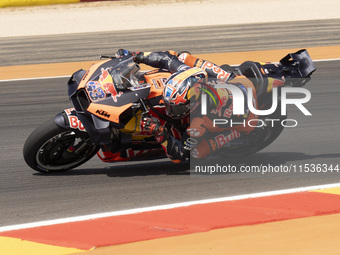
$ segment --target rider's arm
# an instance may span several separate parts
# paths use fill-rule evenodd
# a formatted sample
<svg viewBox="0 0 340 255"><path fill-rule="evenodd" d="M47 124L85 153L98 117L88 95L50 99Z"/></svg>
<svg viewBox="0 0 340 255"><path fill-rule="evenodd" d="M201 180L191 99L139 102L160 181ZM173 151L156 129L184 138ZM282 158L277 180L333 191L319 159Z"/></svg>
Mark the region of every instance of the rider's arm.
<svg viewBox="0 0 340 255"><path fill-rule="evenodd" d="M211 62L203 60L193 56L188 53L181 53L178 58L175 52L171 51L165 51L161 52L141 53L136 59L140 58L140 62L149 65L153 67L160 68L168 70L172 73L191 67L197 67L201 68L207 72L209 78L216 78L224 82L229 80L235 77L234 73L226 71L222 69L217 65Z"/></svg>
<svg viewBox="0 0 340 255"><path fill-rule="evenodd" d="M201 68L207 72L209 78L216 78L222 81L227 81L235 77L235 74L232 72L226 71L222 69L217 65L211 62L203 60L193 56L188 53L181 53L178 58L174 51L145 52L130 52L126 50L121 49L117 52L118 56L132 54L135 56L134 58L137 63L143 63L150 66L157 68L165 69L173 73L186 69L190 67L197 67Z"/></svg>
<svg viewBox="0 0 340 255"><path fill-rule="evenodd" d="M142 52L137 54L135 58L135 61L139 63L143 63L150 66L157 68L165 69L173 73L189 68L189 66L182 62L178 59L175 52L171 51L161 51L159 52Z"/></svg>
<svg viewBox="0 0 340 255"><path fill-rule="evenodd" d="M197 67L201 68L207 72L209 78L216 78L224 82L229 80L235 77L234 73L226 71L221 68L217 65L208 61L201 59L198 58L193 56L188 53L183 53L179 55L178 59L182 62L191 67Z"/></svg>

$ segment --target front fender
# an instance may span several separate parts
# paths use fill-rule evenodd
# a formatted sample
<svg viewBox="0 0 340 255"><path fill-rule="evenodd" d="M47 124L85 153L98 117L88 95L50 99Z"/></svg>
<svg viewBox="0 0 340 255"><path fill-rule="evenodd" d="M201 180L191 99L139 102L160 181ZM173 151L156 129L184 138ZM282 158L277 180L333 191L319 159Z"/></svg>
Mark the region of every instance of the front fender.
<svg viewBox="0 0 340 255"><path fill-rule="evenodd" d="M99 118L94 115L89 116L83 113L77 113L74 108L69 108L71 109L66 109L62 112L56 115L54 118L55 123L59 126L66 129L75 131L80 135L87 134L90 138L92 143L97 145L102 144L106 144L111 140L110 122ZM85 130L85 125L87 128ZM84 123L87 125L82 124Z"/></svg>
<svg viewBox="0 0 340 255"><path fill-rule="evenodd" d="M80 120L79 119L73 107L69 109L66 109L62 112L58 113L54 118L55 123L59 126L66 129L73 129L79 131L86 132L86 130L84 126Z"/></svg>
<svg viewBox="0 0 340 255"><path fill-rule="evenodd" d="M66 116L65 112L61 112L57 114L54 118L54 122L59 126L66 129L70 129L69 125L66 121Z"/></svg>

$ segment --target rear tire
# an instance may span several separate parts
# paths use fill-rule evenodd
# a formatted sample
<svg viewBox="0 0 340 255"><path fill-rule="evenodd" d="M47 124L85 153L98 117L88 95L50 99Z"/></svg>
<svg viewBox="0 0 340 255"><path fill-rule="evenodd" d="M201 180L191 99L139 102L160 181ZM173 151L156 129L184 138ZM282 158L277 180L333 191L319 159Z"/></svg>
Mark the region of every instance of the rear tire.
<svg viewBox="0 0 340 255"><path fill-rule="evenodd" d="M80 137L76 132L61 127L56 124L53 119L40 126L35 130L32 133L27 139L24 145L23 151L23 155L26 162L31 168L37 171L46 173L49 172L60 172L69 170L78 166L84 163L93 157L99 149L99 147L87 142L88 137ZM66 157L65 151L74 143L77 138L78 143L76 152Z"/></svg>

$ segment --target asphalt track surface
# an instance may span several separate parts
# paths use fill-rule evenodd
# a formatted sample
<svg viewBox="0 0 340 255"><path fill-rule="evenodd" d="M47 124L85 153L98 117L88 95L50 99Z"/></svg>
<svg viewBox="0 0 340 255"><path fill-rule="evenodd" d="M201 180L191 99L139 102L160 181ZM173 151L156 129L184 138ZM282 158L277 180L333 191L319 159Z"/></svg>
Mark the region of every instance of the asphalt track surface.
<svg viewBox="0 0 340 255"><path fill-rule="evenodd" d="M180 28L135 30L79 34L73 34L42 36L32 36L0 38L0 66L82 61L95 60L100 55L112 55L118 48L124 48L133 51L144 51L167 50L171 49L177 51L187 50L194 54L204 53L233 52L274 49L314 47L321 46L340 45L340 19L335 19L328 20L250 24L225 26L227 25L196 27L186 27Z"/></svg>
<svg viewBox="0 0 340 255"><path fill-rule="evenodd" d="M22 157L22 147L27 136L40 124L71 105L67 97L66 78L1 82L0 103L1 107L0 186L0 226L126 209L171 203L291 188L340 182L340 173L335 172L319 173L241 173L194 177L190 176L189 163L174 164L167 159L147 162L122 163L106 164L95 158L74 170L61 174L41 174L33 171L26 165ZM340 163L340 115L339 98L340 94L339 79L340 61L316 62L317 70L313 76L313 80L306 86L312 94L312 100L305 106L314 116L304 116L297 108L288 107L289 118L298 119L299 125L294 128L286 128L278 139L270 146L259 153L239 162L248 165L257 165L261 164L282 165L326 164L330 167ZM251 40L239 38L244 44L238 46L235 41L232 50L224 40L231 34L216 36L215 40L209 41L209 33L201 33L202 29L197 30L198 39L207 36L208 40L200 50L199 43L188 48L196 53L256 50L295 47L308 47L320 45L339 45L339 20L321 21L308 29L306 33L319 25L323 27L324 35L320 36L301 36L297 39L284 35L295 30L299 31L301 24L280 25L281 31L274 30L276 35L270 40L267 33L263 33L259 30L251 36L246 36L251 30L244 32L238 25L233 28L244 36L257 39ZM52 48L48 45L51 37L36 37L29 40L40 40L40 44L32 43L32 48L23 44L17 47L21 59L16 59L16 53L5 65L41 63L47 61L52 62L52 56L58 55L60 61L78 61L87 59L74 55L73 49L56 42ZM98 39L98 34L81 35L97 42L94 52L108 54L111 49L120 48L117 42L113 45L106 37ZM151 41L160 48L178 48L170 47L169 41L176 41L176 37L170 34L167 40L156 42L154 37L142 42ZM122 42L121 47L147 50L147 46L139 43L136 39ZM11 38L7 41L1 39L1 55L4 48L14 45L13 40L21 41L25 39ZM88 44L79 44L79 51L95 60L96 53L91 57ZM67 41L77 41L80 35L68 36ZM39 49L47 52L37 56L32 49ZM279 24L262 25L274 28ZM259 43L266 40L266 47ZM220 34L225 29L219 29ZM105 52L99 52L101 47ZM182 48L188 49L187 44Z"/></svg>

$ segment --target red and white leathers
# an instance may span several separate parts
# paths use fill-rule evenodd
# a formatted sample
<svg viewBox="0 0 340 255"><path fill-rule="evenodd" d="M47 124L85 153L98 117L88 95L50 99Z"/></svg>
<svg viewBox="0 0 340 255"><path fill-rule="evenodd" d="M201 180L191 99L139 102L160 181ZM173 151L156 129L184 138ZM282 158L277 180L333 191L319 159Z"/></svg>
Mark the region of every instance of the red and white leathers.
<svg viewBox="0 0 340 255"><path fill-rule="evenodd" d="M253 89L253 95L256 95L254 86L251 81L242 76L237 76L232 72L227 71L212 63L195 57L187 53L181 53L178 58L176 53L171 51L144 53L142 57L139 55L139 62L149 65L153 67L165 69L173 73L193 67L197 67L206 71L211 82L208 83L206 89L211 89L212 93L208 93L213 96L208 105L207 115L201 116L199 106L196 110L190 113L190 122L180 141L174 138L167 130L167 126L160 131L161 137L157 138L157 124L152 121L144 122L145 125L152 129L157 139L163 147L168 157L175 162L179 162L191 156L195 158L204 158L212 152L221 148L233 140L241 136L242 132L250 132L255 128L246 124L249 119L257 119L249 110L243 116L236 116L232 115L232 95L229 90L219 88L214 90L213 85L219 82L227 82L239 87L246 97L248 87ZM220 119L222 118L229 119L239 124L231 127L227 125L220 126L214 126L213 119ZM256 97L253 101L256 108Z"/></svg>

